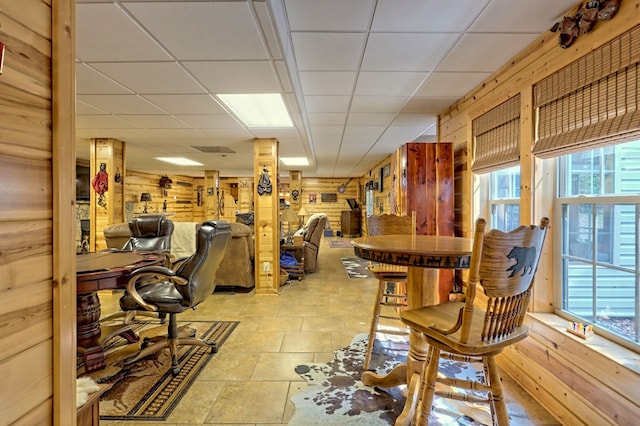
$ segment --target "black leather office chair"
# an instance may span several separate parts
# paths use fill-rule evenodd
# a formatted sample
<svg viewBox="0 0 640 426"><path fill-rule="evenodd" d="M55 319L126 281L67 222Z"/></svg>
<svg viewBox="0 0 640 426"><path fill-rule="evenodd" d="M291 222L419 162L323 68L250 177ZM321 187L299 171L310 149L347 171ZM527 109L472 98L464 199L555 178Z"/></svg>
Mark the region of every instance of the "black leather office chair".
<svg viewBox="0 0 640 426"><path fill-rule="evenodd" d="M129 239L120 250L109 249L109 251L128 251L155 252L165 254L164 266L171 267L170 248L171 250L171 239L174 229L174 223L163 215L149 215L139 217L128 221L128 226L131 234ZM157 313L144 311L137 312L133 311L127 312L115 312L101 318L101 321L106 321L118 318L124 318L124 323L128 324L132 322L137 315L154 318L160 318L164 323L164 315L158 315Z"/></svg>
<svg viewBox="0 0 640 426"><path fill-rule="evenodd" d="M145 340L142 345L142 350L136 355L127 359L125 363L132 363L151 354L168 347L171 353L173 375L179 374L180 368L178 364L176 350L179 345L188 345L207 346L216 351L215 343L210 343L192 336L181 336L177 328L177 314L189 309L193 309L207 298L215 288L215 276L231 236L231 226L227 221L209 221L202 224L197 235L196 252L179 265L175 270L160 266L143 267L133 272L127 286L127 291L120 301L121 308L125 311L140 310L145 309L151 312L169 314L168 335Z"/></svg>

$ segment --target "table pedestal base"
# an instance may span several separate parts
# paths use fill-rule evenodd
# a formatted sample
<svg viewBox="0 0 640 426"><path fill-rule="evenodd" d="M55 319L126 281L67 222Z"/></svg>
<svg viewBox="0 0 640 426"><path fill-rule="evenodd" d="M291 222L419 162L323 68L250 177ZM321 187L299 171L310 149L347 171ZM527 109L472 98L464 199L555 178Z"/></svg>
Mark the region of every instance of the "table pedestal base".
<svg viewBox="0 0 640 426"><path fill-rule="evenodd" d="M77 351L82 355L86 374L106 367L106 363L104 355L104 345L111 339L120 335L129 343L134 343L139 341L139 336L133 331L129 325L122 324L102 326L100 334L91 338L78 340Z"/></svg>

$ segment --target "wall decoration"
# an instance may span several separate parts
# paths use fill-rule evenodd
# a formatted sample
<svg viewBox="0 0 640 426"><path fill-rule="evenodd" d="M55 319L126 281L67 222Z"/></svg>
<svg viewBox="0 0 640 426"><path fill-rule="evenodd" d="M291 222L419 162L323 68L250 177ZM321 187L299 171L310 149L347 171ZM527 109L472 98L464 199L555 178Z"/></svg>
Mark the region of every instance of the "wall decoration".
<svg viewBox="0 0 640 426"><path fill-rule="evenodd" d="M550 30L552 32L559 32L558 41L561 48L569 48L579 36L585 34L591 30L597 21L601 21L611 19L616 13L619 8L620 0L606 0L602 1L592 0L587 2L572 16L564 16L562 21L555 23Z"/></svg>
<svg viewBox="0 0 640 426"><path fill-rule="evenodd" d="M297 189L294 189L291 193L293 201L297 201L298 200L299 192Z"/></svg>
<svg viewBox="0 0 640 426"><path fill-rule="evenodd" d="M383 175L386 177L390 175L390 164L391 163L387 164L383 167Z"/></svg>
<svg viewBox="0 0 640 426"><path fill-rule="evenodd" d="M159 187L160 187L162 191L162 195L166 197L168 195L168 191L167 190L172 188L172 183L173 183L172 179L167 176L168 175L164 175L160 178L159 183Z"/></svg>
<svg viewBox="0 0 640 426"><path fill-rule="evenodd" d="M267 194L272 194L272 185L271 181L269 177L269 173L266 164L263 168L263 171L258 182L257 191L260 196Z"/></svg>
<svg viewBox="0 0 640 426"><path fill-rule="evenodd" d="M309 196L309 203L316 203L317 199L316 198L316 194L314 193L310 193Z"/></svg>
<svg viewBox="0 0 640 426"><path fill-rule="evenodd" d="M335 193L322 193L321 196L321 202L337 202L337 194Z"/></svg>
<svg viewBox="0 0 640 426"><path fill-rule="evenodd" d="M98 195L97 204L103 208L107 208L107 204L105 194L108 190L108 174L106 168L106 163L100 163L99 170L95 177L93 178L92 182L92 186Z"/></svg>
<svg viewBox="0 0 640 426"><path fill-rule="evenodd" d="M198 186L197 187L197 206L202 206L203 204L203 193L204 187L200 185Z"/></svg>

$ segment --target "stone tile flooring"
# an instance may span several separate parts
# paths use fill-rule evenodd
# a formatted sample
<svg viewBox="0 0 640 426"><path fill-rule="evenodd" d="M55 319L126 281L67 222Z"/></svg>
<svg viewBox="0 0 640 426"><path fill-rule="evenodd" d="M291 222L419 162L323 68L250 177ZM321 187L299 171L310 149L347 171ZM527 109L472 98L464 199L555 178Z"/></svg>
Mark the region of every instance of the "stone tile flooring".
<svg viewBox="0 0 640 426"><path fill-rule="evenodd" d="M102 426L122 425L151 426L222 425L286 425L295 409L289 398L306 387L306 382L294 372L295 366L302 363L331 361L333 352L348 345L356 334L368 332L377 284L375 278L348 279L339 258L353 256L353 250L349 248L330 248L324 237L320 250L317 272L308 275L301 281L291 281L291 285L282 286L280 295L256 295L252 293L234 293L230 291L217 291L195 310L180 314L180 320L218 320L241 321L238 327L196 380L166 422L148 422L101 421ZM529 420L525 424L542 425L559 424L506 376L504 382L507 398L517 396L519 401L524 401ZM118 309L119 292L105 292L100 294L104 315Z"/></svg>

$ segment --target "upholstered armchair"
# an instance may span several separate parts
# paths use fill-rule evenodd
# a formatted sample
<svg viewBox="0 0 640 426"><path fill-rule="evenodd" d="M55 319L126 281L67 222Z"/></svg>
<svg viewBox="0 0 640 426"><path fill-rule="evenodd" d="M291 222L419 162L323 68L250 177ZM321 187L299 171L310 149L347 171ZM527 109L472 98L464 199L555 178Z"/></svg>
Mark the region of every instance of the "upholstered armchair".
<svg viewBox="0 0 640 426"><path fill-rule="evenodd" d="M172 361L172 372L175 377L180 371L176 352L178 345L191 345L209 347L214 353L217 349L214 343L207 342L177 328L177 314L190 309L194 309L208 297L215 290L215 277L231 236L231 228L229 223L224 221L209 221L202 224L198 231L196 245L196 252L184 261L174 270L160 266L143 267L133 272L127 286L127 291L120 300L120 305L123 311L134 311L143 310L169 315L168 332L166 336L143 340L140 353L124 360L128 364L135 362L165 348L169 349Z"/></svg>
<svg viewBox="0 0 640 426"><path fill-rule="evenodd" d="M216 286L229 286L245 288L253 288L255 284L254 279L254 265L255 253L253 233L251 227L242 223L237 222L235 223L230 223L231 229L231 239L227 247L226 252L216 276Z"/></svg>
<svg viewBox="0 0 640 426"><path fill-rule="evenodd" d="M316 271L317 267L317 261L320 243L326 227L328 223L328 216L321 214L316 214L306 224L303 238L304 250L304 265L305 273L311 273Z"/></svg>

